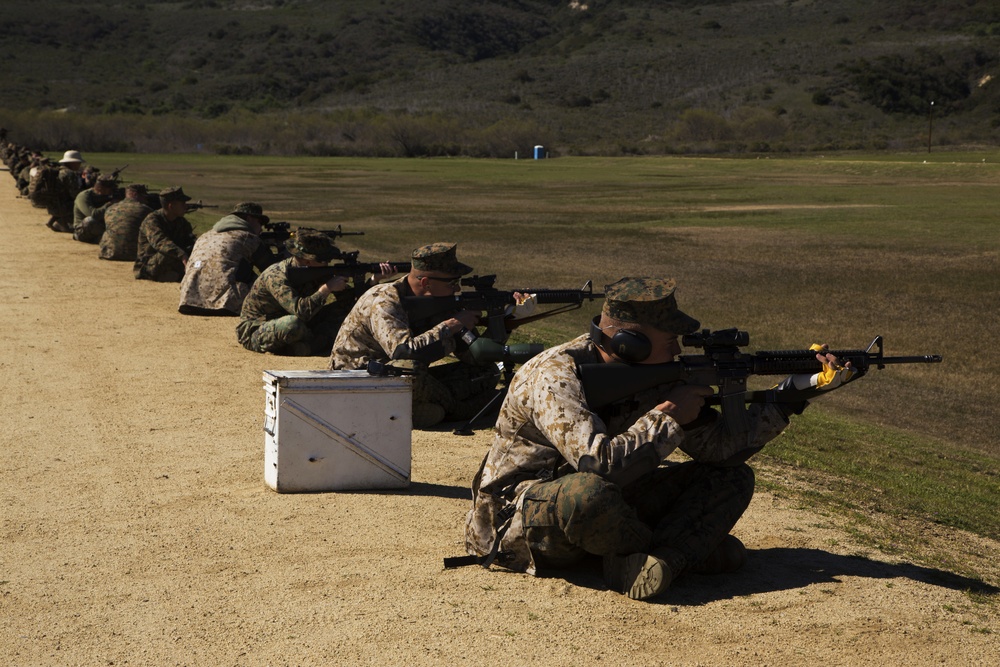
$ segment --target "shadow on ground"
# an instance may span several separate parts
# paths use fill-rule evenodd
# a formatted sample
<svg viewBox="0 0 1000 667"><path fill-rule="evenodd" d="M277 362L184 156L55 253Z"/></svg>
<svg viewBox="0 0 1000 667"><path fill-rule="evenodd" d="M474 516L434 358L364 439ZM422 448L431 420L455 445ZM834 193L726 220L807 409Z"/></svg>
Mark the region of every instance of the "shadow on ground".
<svg viewBox="0 0 1000 667"><path fill-rule="evenodd" d="M751 551L746 565L739 572L713 576L688 575L680 578L669 588L666 594L656 599L654 603L680 605L701 605L715 601L778 591L796 589L824 583L839 584L842 577L860 577L885 580L905 578L935 586L985 595L1000 595L1000 588L979 580L937 569L906 563L889 563L860 556L839 555L817 549L799 548L773 548ZM592 561L586 569L545 573L550 578L561 577L576 585L598 589L606 588L601 577L599 561Z"/></svg>

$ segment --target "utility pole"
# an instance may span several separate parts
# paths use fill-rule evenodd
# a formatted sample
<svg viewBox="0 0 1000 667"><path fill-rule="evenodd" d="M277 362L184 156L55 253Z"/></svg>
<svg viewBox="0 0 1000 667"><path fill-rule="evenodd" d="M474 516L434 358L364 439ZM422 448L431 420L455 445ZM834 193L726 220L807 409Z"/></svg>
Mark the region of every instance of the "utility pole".
<svg viewBox="0 0 1000 667"><path fill-rule="evenodd" d="M929 105L928 118L928 131L927 148L927 152L930 153L931 151L932 131L933 109L934 105L934 101L932 100Z"/></svg>

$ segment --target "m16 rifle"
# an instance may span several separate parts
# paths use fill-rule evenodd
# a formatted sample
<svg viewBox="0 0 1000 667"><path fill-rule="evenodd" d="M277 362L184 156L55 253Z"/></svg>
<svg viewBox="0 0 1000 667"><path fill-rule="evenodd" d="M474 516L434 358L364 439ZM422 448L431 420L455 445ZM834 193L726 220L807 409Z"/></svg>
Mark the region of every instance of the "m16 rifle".
<svg viewBox="0 0 1000 667"><path fill-rule="evenodd" d="M503 344L514 329L524 324L580 308L584 302L604 298L604 294L593 292L592 281L587 281L580 290L564 289L560 290L527 288L509 291L499 290L494 287L496 275L464 277L460 284L464 287L471 287L473 291L464 291L452 296L421 296L405 297L402 303L413 321L435 320L439 322L463 310L477 311L485 314L480 319L480 325L485 326L485 336L499 345ZM517 302L516 293L527 296L532 295L535 304L558 306L543 312L516 319L507 316Z"/></svg>
<svg viewBox="0 0 1000 667"><path fill-rule="evenodd" d="M658 385L675 382L718 387L718 392L705 401L710 405L720 405L723 418L730 434L737 437L746 437L750 427L746 407L746 403L777 403L800 404L823 393L820 389L772 389L760 391L747 391L747 379L753 375L819 374L823 369L815 350L780 350L746 353L739 349L750 344L748 332L733 328L713 331L707 330L681 337L683 345L703 349L703 355L680 355L676 361L660 364L634 364L612 363L583 364L578 367L588 407L595 411ZM882 336L876 336L866 349L830 350L842 365L849 361L856 374L848 382L863 376L872 368L882 369L891 364L941 363L941 355L925 355L888 357L884 355Z"/></svg>
<svg viewBox="0 0 1000 667"><path fill-rule="evenodd" d="M381 273L381 263L363 263L357 261L358 251L342 253L339 258L343 263L314 267L304 267L290 266L287 270L288 279L290 284L295 285L326 282L336 276L352 277L356 289L363 291L365 286L361 280L368 274L377 275ZM391 266L399 273L409 272L413 266L408 262L390 262Z"/></svg>
<svg viewBox="0 0 1000 667"><path fill-rule="evenodd" d="M202 200L195 201L197 202L191 201L186 202L187 210L190 211L198 210L208 208L218 208L218 205L212 205L204 204Z"/></svg>

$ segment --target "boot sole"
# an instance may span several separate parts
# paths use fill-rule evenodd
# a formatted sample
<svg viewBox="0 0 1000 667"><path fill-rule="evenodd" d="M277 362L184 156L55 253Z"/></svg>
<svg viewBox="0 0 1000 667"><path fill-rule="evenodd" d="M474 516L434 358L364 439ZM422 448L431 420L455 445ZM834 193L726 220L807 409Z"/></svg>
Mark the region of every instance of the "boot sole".
<svg viewBox="0 0 1000 667"><path fill-rule="evenodd" d="M639 553L623 557L606 557L604 561L604 571L605 579L613 589L624 594L631 599L640 600L645 600L661 593L668 587L671 579L663 562L654 556Z"/></svg>

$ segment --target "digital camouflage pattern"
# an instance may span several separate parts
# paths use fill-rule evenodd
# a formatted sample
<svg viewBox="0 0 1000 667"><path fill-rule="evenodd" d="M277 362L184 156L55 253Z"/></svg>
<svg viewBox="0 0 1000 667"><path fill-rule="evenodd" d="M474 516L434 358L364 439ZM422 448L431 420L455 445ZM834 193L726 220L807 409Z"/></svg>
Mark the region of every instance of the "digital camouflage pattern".
<svg viewBox="0 0 1000 667"><path fill-rule="evenodd" d="M211 310L225 310L238 315L255 279L254 266L263 271L273 262L273 256L259 236L251 231L247 224L235 216L228 216L219 222L230 221L228 231L217 231L218 225L198 238L191 253L180 287L180 306Z"/></svg>
<svg viewBox="0 0 1000 667"><path fill-rule="evenodd" d="M465 275L470 273L473 269L457 260L457 245L452 243L434 243L417 248L412 252L411 259L412 267L417 270L439 272L455 275Z"/></svg>
<svg viewBox="0 0 1000 667"><path fill-rule="evenodd" d="M127 198L122 201L111 205L105 210L105 230L101 237L98 256L102 259L121 261L136 261L139 231L142 221L154 211L148 206L136 200Z"/></svg>
<svg viewBox="0 0 1000 667"><path fill-rule="evenodd" d="M424 331L413 331L402 300L406 296L414 296L407 282L407 275L394 281L380 284L371 288L360 297L345 320L336 339L328 367L334 370L352 370L365 369L370 360L387 361L398 358L410 358L415 352L436 344L440 346L439 359L455 351L455 340L450 329L442 322Z"/></svg>
<svg viewBox="0 0 1000 667"><path fill-rule="evenodd" d="M351 289L334 293L335 302L327 304L328 296L316 292L321 284L291 285L286 272L296 259L288 258L265 269L253 284L243 303L236 331L238 340L244 348L257 352L278 352L297 342L310 341L311 351L326 354L353 300Z"/></svg>
<svg viewBox="0 0 1000 667"><path fill-rule="evenodd" d="M410 360L419 353L433 350L432 357L442 359L455 352L456 341L450 328L442 322L428 327L412 326L402 300L405 296L414 296L404 275L395 281L374 286L360 297L343 323L334 343L328 368L334 370L352 370L365 369L371 360L390 362L414 371L413 391L414 427L425 428L444 419L455 420L470 419L492 397L500 374L495 365L471 363L467 360L433 365Z"/></svg>
<svg viewBox="0 0 1000 667"><path fill-rule="evenodd" d="M603 308L603 314L619 321L652 326L659 330L681 335L695 332L701 326L699 322L679 310L675 296L676 284L673 279L647 278L624 278L605 287L605 302Z"/></svg>
<svg viewBox="0 0 1000 667"><path fill-rule="evenodd" d="M748 467L718 468L701 464L719 463L750 447L758 447L775 438L789 422L777 406L753 405L749 410L751 431L744 442L732 439L721 419L707 419L705 424L684 430L670 417L655 409L670 385L636 395L632 401L595 414L588 409L576 365L600 362L599 353L587 334L547 350L525 363L515 375L496 422L494 441L473 484L474 504L467 517L466 546L471 555L489 554L499 525L498 512L511 504L518 508L499 546L505 557L496 562L511 569L536 573L525 528L542 527L540 515L546 515L549 527L566 521L546 499L552 494L543 487L536 491L536 507L531 507L529 489L564 475L588 472L619 489L631 510L620 509L613 523L618 526L610 536L590 535L591 543L617 544L621 547L647 540L646 548L661 546L654 541L691 524L691 516L669 518L669 510L696 511L699 501L715 515L700 518L713 537L668 546L689 549L688 559L698 559L713 549L729 530L725 523L743 511ZM695 488L713 488L714 497L691 500L688 493L680 505L655 509L635 522L640 499L663 503L659 495L646 496L658 477L668 474L660 463L678 447L700 465L720 472L697 481ZM739 483L736 491L719 478ZM583 553L577 544L573 557L580 558ZM591 487L583 478L572 482ZM615 492L601 498L611 503Z"/></svg>
<svg viewBox="0 0 1000 667"><path fill-rule="evenodd" d="M340 251L329 236L318 231L306 228L299 228L293 237L286 240L286 248L292 256L319 262L328 262L341 256Z"/></svg>
<svg viewBox="0 0 1000 667"><path fill-rule="evenodd" d="M149 214L140 225L137 246L137 258L133 267L133 272L136 279L151 280L161 282L180 282L185 271L184 262L188 256L188 251L195 242L192 226L183 216L172 221L168 220L162 209Z"/></svg>

